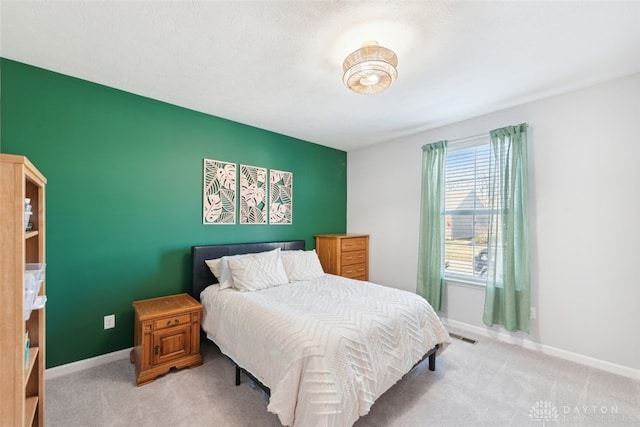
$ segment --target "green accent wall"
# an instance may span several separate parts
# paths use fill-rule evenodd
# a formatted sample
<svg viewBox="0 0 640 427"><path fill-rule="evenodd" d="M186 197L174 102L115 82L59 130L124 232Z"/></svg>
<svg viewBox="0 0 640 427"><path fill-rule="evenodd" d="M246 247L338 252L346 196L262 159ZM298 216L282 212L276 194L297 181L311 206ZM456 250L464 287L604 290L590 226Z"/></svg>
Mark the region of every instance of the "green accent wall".
<svg viewBox="0 0 640 427"><path fill-rule="evenodd" d="M47 178L46 213L47 368L127 348L133 346L133 316L131 301L190 291L190 246L205 244L306 239L308 248L314 248L313 234L346 232L346 152L326 147L201 113L9 60L0 58L1 131L0 152L26 155ZM205 158L293 172L293 225L202 225L203 162ZM116 314L116 329L103 330L103 315Z"/></svg>

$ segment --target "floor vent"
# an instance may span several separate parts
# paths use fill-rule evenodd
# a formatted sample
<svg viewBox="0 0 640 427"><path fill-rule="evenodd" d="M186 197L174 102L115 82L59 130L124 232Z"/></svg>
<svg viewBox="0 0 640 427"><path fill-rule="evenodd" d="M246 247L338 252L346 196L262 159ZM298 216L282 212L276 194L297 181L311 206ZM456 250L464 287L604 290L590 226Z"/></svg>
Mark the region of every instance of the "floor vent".
<svg viewBox="0 0 640 427"><path fill-rule="evenodd" d="M455 338L468 343L472 344L476 344L477 342L477 341L467 337L453 333L449 333L449 335L453 338Z"/></svg>

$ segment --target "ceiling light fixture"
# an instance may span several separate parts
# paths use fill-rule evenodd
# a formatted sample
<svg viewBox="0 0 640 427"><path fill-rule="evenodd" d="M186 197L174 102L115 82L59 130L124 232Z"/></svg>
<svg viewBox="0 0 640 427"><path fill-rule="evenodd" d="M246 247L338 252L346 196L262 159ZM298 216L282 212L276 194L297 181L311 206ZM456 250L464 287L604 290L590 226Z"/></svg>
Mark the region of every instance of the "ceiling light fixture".
<svg viewBox="0 0 640 427"><path fill-rule="evenodd" d="M344 72L343 81L348 88L355 92L362 94L372 94L380 92L389 87L397 79L397 57L395 53L389 49L378 45L377 41L369 41L364 43L361 48L348 55L343 64L343 70Z"/></svg>

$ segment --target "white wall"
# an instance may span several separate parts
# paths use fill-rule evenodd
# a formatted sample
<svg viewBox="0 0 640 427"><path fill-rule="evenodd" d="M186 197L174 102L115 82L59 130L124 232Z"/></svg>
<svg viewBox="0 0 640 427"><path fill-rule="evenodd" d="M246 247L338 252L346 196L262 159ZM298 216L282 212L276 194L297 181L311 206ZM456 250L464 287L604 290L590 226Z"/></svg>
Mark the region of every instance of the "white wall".
<svg viewBox="0 0 640 427"><path fill-rule="evenodd" d="M524 122L529 123L531 273L532 285L532 305L537 308L537 319L532 321L531 334L511 334L515 340L527 340L558 351L617 366L640 374L640 136L640 73L577 91L526 104L401 139L348 153L348 201L347 226L349 233L370 233L370 280L410 291L416 288L422 145L444 139L450 140L485 133L492 129ZM486 330L490 335L503 330L498 327L488 330L481 321L484 297L483 289L448 284L442 316L454 322Z"/></svg>

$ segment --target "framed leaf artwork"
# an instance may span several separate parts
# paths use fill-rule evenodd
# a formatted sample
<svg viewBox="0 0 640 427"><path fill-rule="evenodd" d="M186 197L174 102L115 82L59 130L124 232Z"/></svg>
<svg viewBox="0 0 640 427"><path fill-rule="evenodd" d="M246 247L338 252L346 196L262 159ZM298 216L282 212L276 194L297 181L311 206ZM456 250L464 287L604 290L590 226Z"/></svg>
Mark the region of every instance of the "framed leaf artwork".
<svg viewBox="0 0 640 427"><path fill-rule="evenodd" d="M270 169L269 176L270 183L269 224L292 224L292 217L293 177L292 172Z"/></svg>
<svg viewBox="0 0 640 427"><path fill-rule="evenodd" d="M236 224L236 164L222 161L208 159L204 159L204 166L203 205L203 224Z"/></svg>
<svg viewBox="0 0 640 427"><path fill-rule="evenodd" d="M267 224L267 168L244 165L240 164L240 224Z"/></svg>

